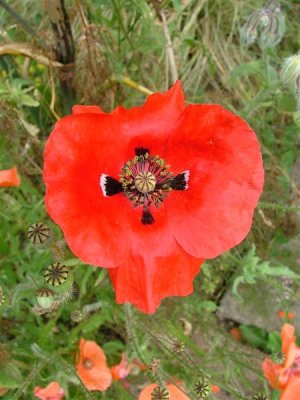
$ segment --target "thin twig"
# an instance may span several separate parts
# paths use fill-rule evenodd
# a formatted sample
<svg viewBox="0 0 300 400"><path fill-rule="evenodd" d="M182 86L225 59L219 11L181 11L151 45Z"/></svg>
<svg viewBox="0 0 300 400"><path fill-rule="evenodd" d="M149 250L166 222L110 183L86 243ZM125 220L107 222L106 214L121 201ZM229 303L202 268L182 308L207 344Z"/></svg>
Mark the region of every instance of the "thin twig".
<svg viewBox="0 0 300 400"><path fill-rule="evenodd" d="M25 19L24 19L12 8L3 0L0 0L0 6L2 6L23 28L26 32L32 35L36 35L36 31L29 25Z"/></svg>
<svg viewBox="0 0 300 400"><path fill-rule="evenodd" d="M94 61L95 56L93 57L91 49L90 34L90 27L81 6L80 0L76 0L77 5L82 23L84 27L85 37L86 39L89 62L90 63L92 72L95 78L97 77L97 67Z"/></svg>
<svg viewBox="0 0 300 400"><path fill-rule="evenodd" d="M175 57L173 46L167 23L166 17L163 9L161 8L161 4L159 4L157 0L151 0L152 3L158 18L161 21L164 35L166 43L166 47L167 55L170 66L171 73L172 79L172 83L174 84L178 78L178 72Z"/></svg>
<svg viewBox="0 0 300 400"><path fill-rule="evenodd" d="M45 55L41 54L40 49L36 48L31 45L24 43L12 42L14 43L7 43L0 46L0 56L6 54L15 55L19 56L20 55L29 57L34 60L43 65L56 67L61 68L67 66L59 62L52 60Z"/></svg>

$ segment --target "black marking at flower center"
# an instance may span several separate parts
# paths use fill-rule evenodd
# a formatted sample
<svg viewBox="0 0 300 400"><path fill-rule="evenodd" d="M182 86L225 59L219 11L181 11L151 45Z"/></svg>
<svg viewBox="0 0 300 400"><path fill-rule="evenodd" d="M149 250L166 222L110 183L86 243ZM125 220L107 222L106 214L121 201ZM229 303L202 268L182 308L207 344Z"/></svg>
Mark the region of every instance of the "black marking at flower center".
<svg viewBox="0 0 300 400"><path fill-rule="evenodd" d="M140 156L145 156L145 155L147 152L149 156L149 152L150 153L148 148L138 147L136 148L135 149L135 155L139 157Z"/></svg>
<svg viewBox="0 0 300 400"><path fill-rule="evenodd" d="M142 218L141 220L142 224L146 225L150 225L154 223L154 219L151 213L148 208L143 208Z"/></svg>
<svg viewBox="0 0 300 400"><path fill-rule="evenodd" d="M162 204L164 200L172 190L184 190L188 188L189 173L188 169L175 176L170 170L170 166L159 156L150 156L147 148L139 147L135 149L136 156L133 159L126 162L121 171L119 181L103 173L100 178L100 184L102 192L105 197L123 192L126 197L132 202L134 207L143 206L143 211L141 221L143 225L150 225L154 223L154 219L149 208L153 205L157 208Z"/></svg>

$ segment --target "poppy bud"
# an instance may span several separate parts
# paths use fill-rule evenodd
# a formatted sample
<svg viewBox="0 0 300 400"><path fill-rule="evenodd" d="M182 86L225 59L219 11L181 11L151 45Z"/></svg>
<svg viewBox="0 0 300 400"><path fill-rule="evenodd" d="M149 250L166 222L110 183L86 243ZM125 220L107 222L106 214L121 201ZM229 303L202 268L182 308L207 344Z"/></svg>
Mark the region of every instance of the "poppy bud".
<svg viewBox="0 0 300 400"><path fill-rule="evenodd" d="M41 288L36 291L36 298L39 306L43 308L44 309L48 309L53 305L54 301L54 295L53 291L47 288Z"/></svg>

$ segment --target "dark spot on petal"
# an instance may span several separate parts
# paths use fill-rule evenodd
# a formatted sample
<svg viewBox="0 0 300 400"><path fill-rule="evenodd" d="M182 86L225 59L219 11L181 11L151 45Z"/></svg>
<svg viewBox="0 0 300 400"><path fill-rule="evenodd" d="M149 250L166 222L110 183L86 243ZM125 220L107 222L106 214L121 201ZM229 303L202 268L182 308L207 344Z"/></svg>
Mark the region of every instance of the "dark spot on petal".
<svg viewBox="0 0 300 400"><path fill-rule="evenodd" d="M110 196L123 192L123 187L121 183L117 180L105 174L102 174L100 180L100 185L104 196Z"/></svg>
<svg viewBox="0 0 300 400"><path fill-rule="evenodd" d="M188 170L179 174L173 178L170 184L170 187L174 190L184 190L188 188L189 172Z"/></svg>
<svg viewBox="0 0 300 400"><path fill-rule="evenodd" d="M138 147L139 148L135 148L135 155L138 156L143 156L147 153L150 154L149 150L148 148Z"/></svg>
<svg viewBox="0 0 300 400"><path fill-rule="evenodd" d="M154 223L154 219L150 211L146 208L147 209L143 209L142 219L141 220L142 224L146 225L150 225Z"/></svg>

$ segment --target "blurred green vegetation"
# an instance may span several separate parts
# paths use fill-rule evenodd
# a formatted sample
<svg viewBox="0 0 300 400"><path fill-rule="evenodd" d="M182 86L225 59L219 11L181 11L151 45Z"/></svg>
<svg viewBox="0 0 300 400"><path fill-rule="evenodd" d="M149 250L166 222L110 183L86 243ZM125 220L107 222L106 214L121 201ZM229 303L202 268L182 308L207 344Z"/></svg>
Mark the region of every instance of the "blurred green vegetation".
<svg viewBox="0 0 300 400"><path fill-rule="evenodd" d="M194 294L186 298L164 300L156 315L146 316L115 304L114 295L106 271L82 264L68 250L60 230L47 216L43 205L44 188L42 177L44 143L57 118L63 116L64 100L59 83L59 68L40 62L36 56L39 52L50 59L52 44L55 40L43 2L10 0L5 3L27 23L22 23L0 5L0 168L5 169L16 165L23 181L20 187L0 189L0 284L8 299L8 304L0 310L0 386L11 389L4 399L30 399L35 386L45 386L53 380L60 382L68 399L135 399L146 382L182 380L191 399L197 399L192 387L203 374L234 398L240 398L257 388L269 394L260 370L262 355L255 347L271 352L278 343L276 335L266 342L268 333L245 327L243 332L253 348L233 340L228 333L228 326L217 319L216 314L223 294L240 283L255 284L256 280L268 280L271 275L279 289L283 287L282 276L294 278L299 271L296 258L289 246L290 241L299 234L299 190L294 175L300 142L300 115L296 107L295 90L281 83L280 74L283 59L299 51L300 34L298 18L300 7L299 1L281 1L281 16L285 22L280 43L263 49L256 41L248 47L241 42L240 32L252 13L262 8L262 2L257 0L165 0L159 5L166 18L178 72L188 102L219 103L245 118L257 133L262 147L266 174L264 194L256 212L252 229L247 238L240 246L216 259L206 262L196 280ZM162 25L151 2L143 0L65 1L71 24L75 45L76 70L73 78L78 104L98 104L107 112L120 104L128 107L143 103L147 91L163 91L172 84L172 67L169 62ZM105 350L109 365L119 363L122 350L127 352L129 360L138 359L147 366L155 358L161 358L161 366L157 377L143 371L128 377L129 389L118 382L104 393L88 393L76 375L75 362L80 337L96 341ZM43 270L50 263L62 260L71 267L79 287L79 295L59 307L55 312L39 315L36 311L35 290L44 285ZM35 246L27 240L27 229L35 222L45 222L52 232L50 241L42 246ZM1 45L28 44L32 57L19 54L7 54ZM171 349L175 341L181 341L187 346L183 354L177 354ZM76 321L74 312L83 312L84 307L94 310ZM256 338L262 335L265 345L259 345ZM281 265L282 270L277 273L273 267ZM27 25L35 30L35 34L29 33ZM286 299L281 299L285 308L289 305ZM212 394L209 398L224 398Z"/></svg>

